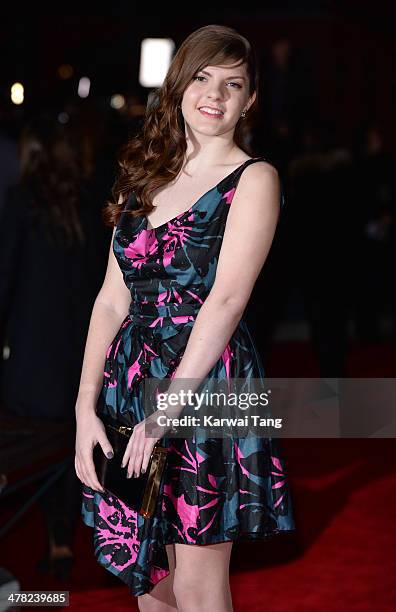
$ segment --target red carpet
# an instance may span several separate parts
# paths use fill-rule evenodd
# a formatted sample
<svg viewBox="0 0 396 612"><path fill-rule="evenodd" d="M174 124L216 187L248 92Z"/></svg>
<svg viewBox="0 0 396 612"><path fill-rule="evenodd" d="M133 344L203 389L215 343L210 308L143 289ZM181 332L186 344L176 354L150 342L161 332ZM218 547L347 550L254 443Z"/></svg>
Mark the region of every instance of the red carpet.
<svg viewBox="0 0 396 612"><path fill-rule="evenodd" d="M253 542L234 545L231 566L231 584L235 612L255 611L283 612L372 610L381 611L394 610L396 563L395 547L396 543L396 461L394 439L350 439L300 440L286 439L282 442L288 466L298 532L291 537L282 537L266 543ZM64 585L36 573L34 567L44 551L44 535L43 522L38 507L34 506L3 540L1 564L19 579L23 590L70 590L70 608L75 610L92 608L114 612L137 609L136 599L131 596L126 586L95 562L92 547L92 530L81 522L75 537L76 562L70 584ZM359 346L359 371L352 365L358 361L352 353L349 365L349 376L376 376L381 371L381 376L394 376L394 346L365 351ZM274 349L271 376L280 370L286 354L289 360L301 353L301 346L283 345ZM14 497L13 501L3 500L2 520L10 515L19 501Z"/></svg>

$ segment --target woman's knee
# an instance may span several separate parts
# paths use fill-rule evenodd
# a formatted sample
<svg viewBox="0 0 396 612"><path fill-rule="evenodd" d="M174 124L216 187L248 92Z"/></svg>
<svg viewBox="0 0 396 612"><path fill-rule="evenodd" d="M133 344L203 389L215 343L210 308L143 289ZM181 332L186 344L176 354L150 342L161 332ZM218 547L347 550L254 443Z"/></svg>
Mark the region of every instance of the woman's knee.
<svg viewBox="0 0 396 612"><path fill-rule="evenodd" d="M210 576L206 573L200 572L197 567L192 573L189 569L181 570L176 568L173 584L173 590L178 606L181 610L198 607L199 603L202 607L206 601L208 604L213 598L217 599L223 593L227 591L229 585L228 574L219 572L214 575Z"/></svg>
<svg viewBox="0 0 396 612"><path fill-rule="evenodd" d="M187 577L181 573L174 579L173 590L177 604L177 609L183 612L191 610L232 610L232 606L229 582L226 578L215 580L208 580L191 576Z"/></svg>
<svg viewBox="0 0 396 612"><path fill-rule="evenodd" d="M173 590L177 603L179 609L183 610L193 606L199 602L202 602L203 589L202 584L202 576L199 580L196 575L192 575L188 572L179 570L176 568L173 585Z"/></svg>

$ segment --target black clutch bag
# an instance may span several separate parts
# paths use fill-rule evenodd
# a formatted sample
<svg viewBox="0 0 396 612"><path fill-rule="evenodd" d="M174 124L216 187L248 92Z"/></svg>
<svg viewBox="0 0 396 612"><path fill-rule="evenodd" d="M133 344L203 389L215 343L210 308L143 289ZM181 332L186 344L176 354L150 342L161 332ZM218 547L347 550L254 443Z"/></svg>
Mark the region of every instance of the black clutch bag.
<svg viewBox="0 0 396 612"><path fill-rule="evenodd" d="M106 457L98 443L93 450L93 459L98 479L103 488L118 498L125 504L145 518L151 517L154 513L162 480L164 475L167 457L168 449L161 446L159 439L153 448L146 472L138 477L127 478L127 465L121 468L121 463L130 437L134 427L130 427L104 422L106 433L115 455L111 460Z"/></svg>

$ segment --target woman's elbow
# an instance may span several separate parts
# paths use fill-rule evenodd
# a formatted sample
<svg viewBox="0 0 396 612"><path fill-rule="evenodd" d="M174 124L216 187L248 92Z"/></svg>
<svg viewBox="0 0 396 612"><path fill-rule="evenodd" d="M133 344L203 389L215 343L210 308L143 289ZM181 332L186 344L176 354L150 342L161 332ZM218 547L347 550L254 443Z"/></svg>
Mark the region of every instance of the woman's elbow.
<svg viewBox="0 0 396 612"><path fill-rule="evenodd" d="M237 296L214 294L211 301L216 312L222 313L224 314L228 313L238 319L240 319L244 312L247 305L247 300L244 300Z"/></svg>

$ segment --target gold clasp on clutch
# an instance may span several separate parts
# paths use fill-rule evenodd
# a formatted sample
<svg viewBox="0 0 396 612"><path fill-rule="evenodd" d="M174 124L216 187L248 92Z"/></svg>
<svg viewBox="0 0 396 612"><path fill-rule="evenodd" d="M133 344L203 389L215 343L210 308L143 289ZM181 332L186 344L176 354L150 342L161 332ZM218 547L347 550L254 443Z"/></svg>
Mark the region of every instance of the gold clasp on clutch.
<svg viewBox="0 0 396 612"><path fill-rule="evenodd" d="M127 435L128 432L132 432L133 428L125 426L119 426L118 429L119 433L126 435Z"/></svg>

